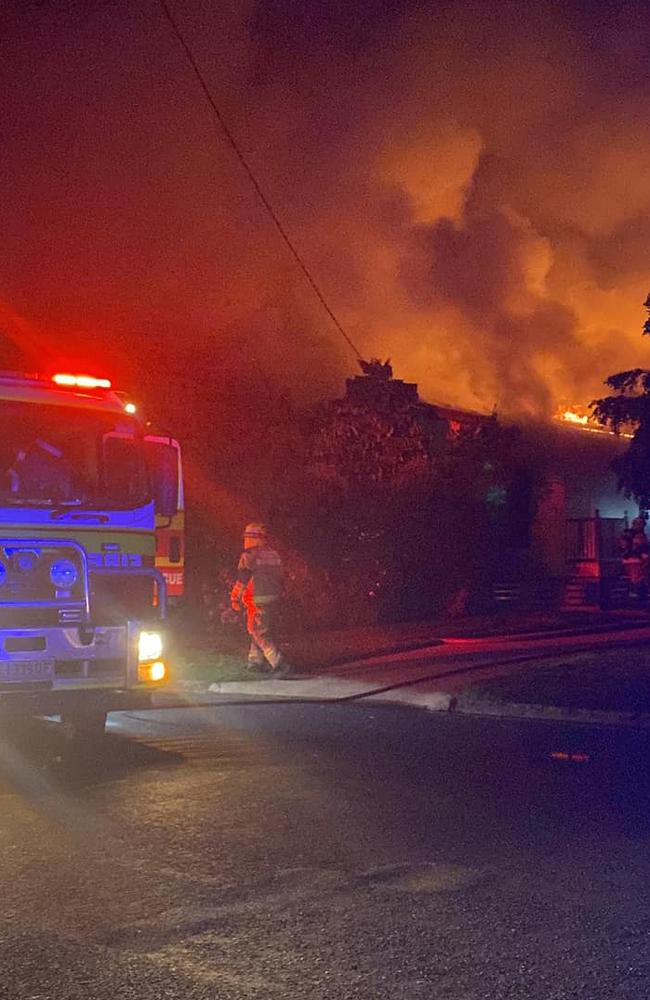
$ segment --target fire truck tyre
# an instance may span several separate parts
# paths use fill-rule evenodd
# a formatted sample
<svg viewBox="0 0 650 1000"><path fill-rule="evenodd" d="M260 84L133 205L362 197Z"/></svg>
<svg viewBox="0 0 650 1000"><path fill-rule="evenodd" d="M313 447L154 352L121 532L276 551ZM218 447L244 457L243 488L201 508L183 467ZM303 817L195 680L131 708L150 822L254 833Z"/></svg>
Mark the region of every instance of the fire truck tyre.
<svg viewBox="0 0 650 1000"><path fill-rule="evenodd" d="M99 738L104 734L107 715L103 710L79 710L62 713L61 717L66 737L70 739L88 739Z"/></svg>

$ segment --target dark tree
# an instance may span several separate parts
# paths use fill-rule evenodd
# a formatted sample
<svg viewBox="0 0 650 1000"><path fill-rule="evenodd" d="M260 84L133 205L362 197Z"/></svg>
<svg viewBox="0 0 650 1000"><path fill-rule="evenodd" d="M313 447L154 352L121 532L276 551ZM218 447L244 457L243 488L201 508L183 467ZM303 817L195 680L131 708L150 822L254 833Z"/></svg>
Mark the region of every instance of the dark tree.
<svg viewBox="0 0 650 1000"><path fill-rule="evenodd" d="M650 369L637 368L611 375L605 383L615 394L593 401L591 405L594 416L601 425L608 427L617 434L624 430L633 433L627 451L612 463L612 467L617 476L619 488L628 497L634 498L642 508L650 508ZM643 326L643 335L650 335L650 294L644 304L649 315Z"/></svg>
<svg viewBox="0 0 650 1000"><path fill-rule="evenodd" d="M495 549L508 541L502 528L515 471L516 432L501 426L495 417L449 435L446 422L421 405L401 405L382 410L352 404L346 400L325 404L319 409L307 445L305 463L314 504L312 541L314 552L340 586L342 601L338 619L358 622L366 615L384 620L424 618L440 612L459 591L477 595L490 590L489 567L499 564Z"/></svg>

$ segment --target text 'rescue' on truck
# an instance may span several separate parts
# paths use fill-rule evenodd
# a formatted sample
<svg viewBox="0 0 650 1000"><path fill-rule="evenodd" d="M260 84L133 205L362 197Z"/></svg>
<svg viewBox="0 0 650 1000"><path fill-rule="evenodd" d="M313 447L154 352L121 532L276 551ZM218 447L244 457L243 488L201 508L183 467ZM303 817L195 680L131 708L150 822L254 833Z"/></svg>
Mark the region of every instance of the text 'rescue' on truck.
<svg viewBox="0 0 650 1000"><path fill-rule="evenodd" d="M156 520L162 533L176 528L177 572L182 573L182 480L179 447L172 438L147 435L131 406L112 390L108 379L60 373L49 379L0 373L0 713L60 715L74 733L101 733L108 711L149 705L151 692L167 680L164 620L167 612L167 587L163 573L156 566Z"/></svg>

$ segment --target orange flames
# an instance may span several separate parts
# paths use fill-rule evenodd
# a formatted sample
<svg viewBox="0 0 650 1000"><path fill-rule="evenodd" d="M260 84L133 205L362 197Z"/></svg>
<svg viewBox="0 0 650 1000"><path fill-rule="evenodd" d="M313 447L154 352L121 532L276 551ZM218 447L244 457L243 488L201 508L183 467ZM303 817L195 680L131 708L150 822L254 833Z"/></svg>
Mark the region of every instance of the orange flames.
<svg viewBox="0 0 650 1000"><path fill-rule="evenodd" d="M580 412L580 408L565 408L561 406L556 413L555 419L568 423L583 430L591 433L606 434L614 434L609 429L595 422L592 417L584 412ZM618 436L629 439L633 437L633 434L629 432L619 432Z"/></svg>
<svg viewBox="0 0 650 1000"><path fill-rule="evenodd" d="M589 419L588 415L580 414L573 410L565 410L559 415L559 419L563 420L563 421L579 425L585 427L588 423Z"/></svg>

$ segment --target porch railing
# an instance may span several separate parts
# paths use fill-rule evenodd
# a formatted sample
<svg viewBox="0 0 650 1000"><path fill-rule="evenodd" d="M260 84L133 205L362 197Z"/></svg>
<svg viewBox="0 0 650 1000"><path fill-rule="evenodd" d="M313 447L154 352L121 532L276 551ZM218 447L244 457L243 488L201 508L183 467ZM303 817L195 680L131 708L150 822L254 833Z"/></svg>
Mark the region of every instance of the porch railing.
<svg viewBox="0 0 650 1000"><path fill-rule="evenodd" d="M595 516L588 518L578 518L568 519L566 523L566 553L569 566L585 562L596 563L602 566L617 564L621 560L620 538L627 525L627 518L605 518Z"/></svg>

